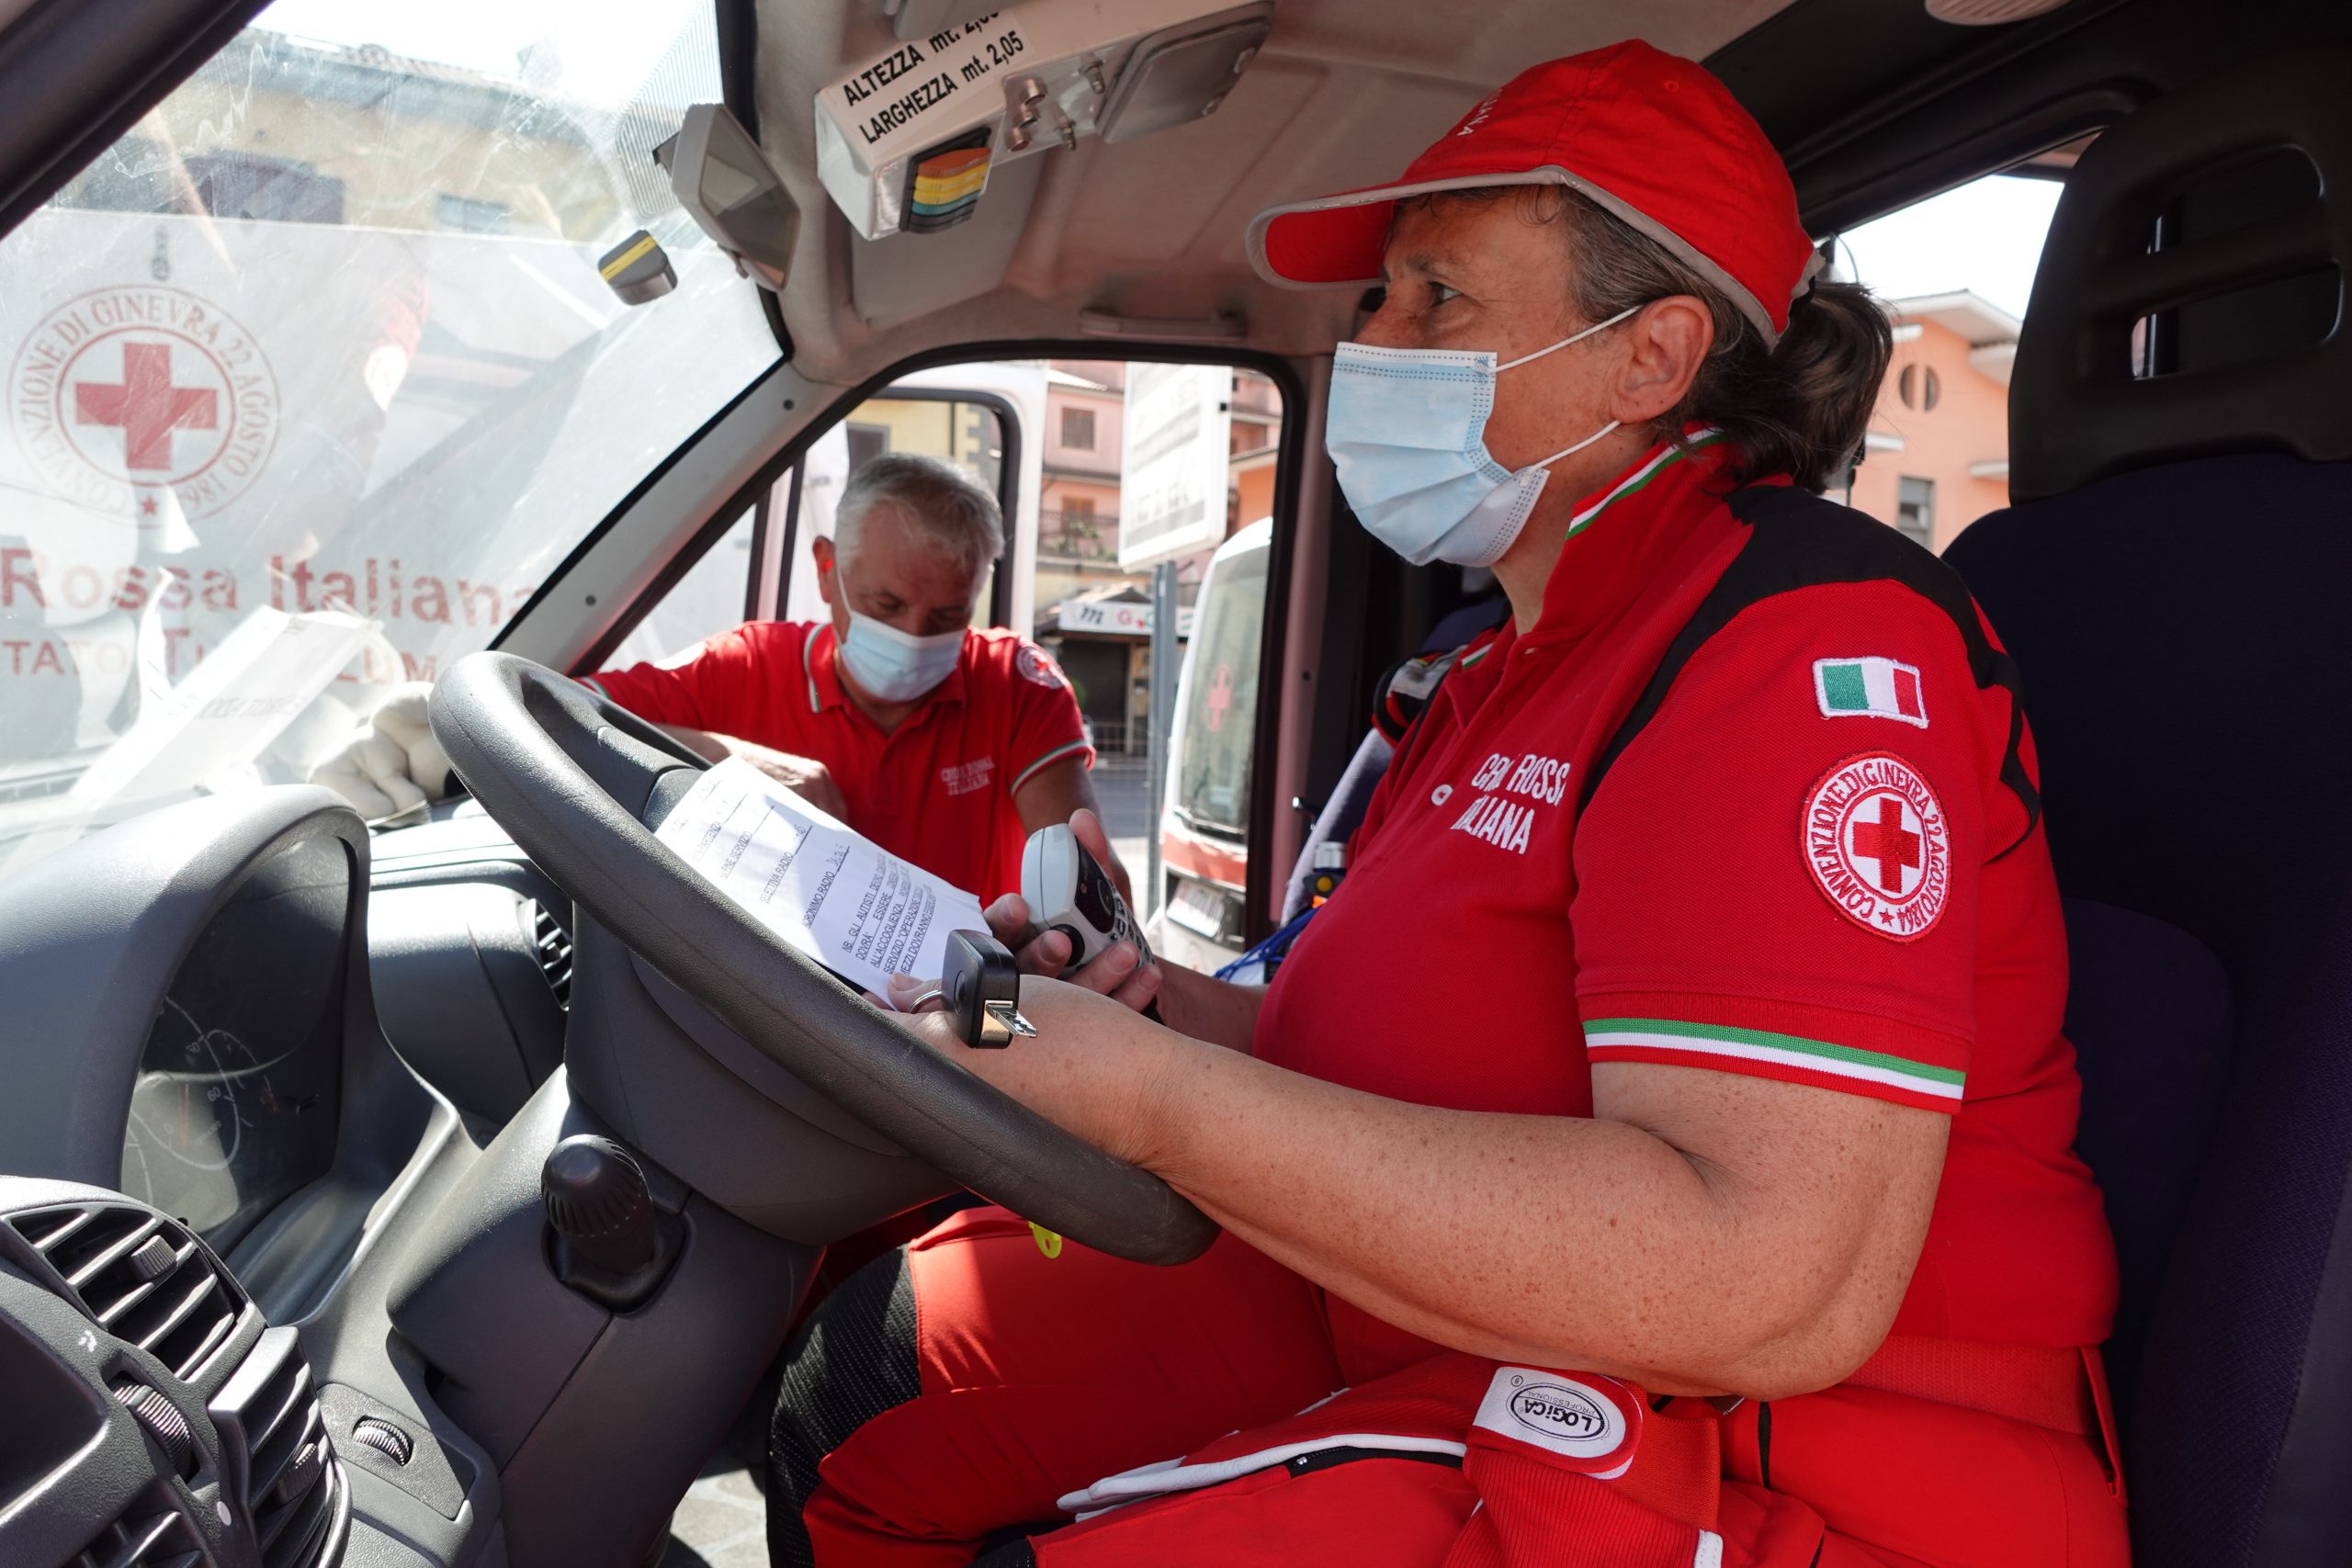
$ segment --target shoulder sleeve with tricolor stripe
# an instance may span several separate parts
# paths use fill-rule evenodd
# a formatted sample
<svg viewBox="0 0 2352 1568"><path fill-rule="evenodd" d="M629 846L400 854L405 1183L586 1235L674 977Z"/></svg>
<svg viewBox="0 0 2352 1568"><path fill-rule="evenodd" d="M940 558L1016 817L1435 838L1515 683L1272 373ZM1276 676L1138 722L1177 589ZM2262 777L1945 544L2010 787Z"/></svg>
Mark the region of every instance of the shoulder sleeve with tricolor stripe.
<svg viewBox="0 0 2352 1568"><path fill-rule="evenodd" d="M990 650L997 660L997 676L1011 697L1004 714L1010 728L1005 749L1005 787L1011 795L1056 763L1073 759L1091 770L1096 751L1088 741L1075 694L1058 666L1043 650L1026 640L1007 637Z"/></svg>
<svg viewBox="0 0 2352 1568"><path fill-rule="evenodd" d="M1792 491L1754 519L1754 536L1589 773L1575 842L1578 1004L1589 1061L1659 1063L1758 1075L1951 1111L1962 1103L1974 1036L1982 917L2016 880L1985 881L1985 865L2037 837L2038 811L2012 669L1949 570L1881 525Z"/></svg>

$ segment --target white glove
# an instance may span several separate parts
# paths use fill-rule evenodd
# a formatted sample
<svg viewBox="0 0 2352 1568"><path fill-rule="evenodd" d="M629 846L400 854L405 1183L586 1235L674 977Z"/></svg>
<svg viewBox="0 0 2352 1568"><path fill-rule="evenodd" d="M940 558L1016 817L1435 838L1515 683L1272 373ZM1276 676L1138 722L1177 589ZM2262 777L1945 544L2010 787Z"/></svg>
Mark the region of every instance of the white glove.
<svg viewBox="0 0 2352 1568"><path fill-rule="evenodd" d="M368 821L376 821L412 810L438 796L445 788L451 768L447 755L431 732L427 716L430 682L401 685L373 711L369 725L310 769L309 781L337 792Z"/></svg>

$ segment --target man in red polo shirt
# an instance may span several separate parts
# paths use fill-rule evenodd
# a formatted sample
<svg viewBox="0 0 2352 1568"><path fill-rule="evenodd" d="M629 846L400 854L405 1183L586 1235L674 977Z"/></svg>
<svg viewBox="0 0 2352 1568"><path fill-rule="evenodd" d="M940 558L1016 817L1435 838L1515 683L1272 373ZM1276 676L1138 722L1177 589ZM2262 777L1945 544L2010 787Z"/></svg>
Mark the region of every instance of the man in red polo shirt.
<svg viewBox="0 0 2352 1568"><path fill-rule="evenodd" d="M586 682L711 757L742 756L890 851L985 898L1018 889L1021 852L1028 834L1097 806L1088 772L1092 760L1073 692L1047 655L1010 631L969 629L978 592L1004 539L996 500L984 488L948 464L911 454L884 454L852 474L836 510L835 537L811 546L829 622L754 622L708 639L681 660L593 675Z"/></svg>
<svg viewBox="0 0 2352 1568"><path fill-rule="evenodd" d="M1088 772L1093 758L1072 689L1045 652L1010 631L970 629L979 590L1004 541L998 504L987 490L950 465L911 454L884 454L853 473L836 507L835 537L812 542L827 622L752 622L713 637L676 659L586 676L585 683L713 760L740 755L887 849L987 899L1016 890L1026 835L1097 806ZM380 770L354 760L359 748L413 754L397 742L405 698L424 741L422 688L385 705L370 735L313 774L354 798L353 784L379 785L354 805L371 817L401 808L413 771L402 762L401 793L373 777Z"/></svg>

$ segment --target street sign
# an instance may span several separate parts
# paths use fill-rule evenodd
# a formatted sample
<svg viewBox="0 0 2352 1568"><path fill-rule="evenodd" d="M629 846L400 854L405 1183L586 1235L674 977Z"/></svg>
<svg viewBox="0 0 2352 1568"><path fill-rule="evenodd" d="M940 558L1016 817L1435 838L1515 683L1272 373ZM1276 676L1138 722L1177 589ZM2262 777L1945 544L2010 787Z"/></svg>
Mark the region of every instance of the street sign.
<svg viewBox="0 0 2352 1568"><path fill-rule="evenodd" d="M1232 369L1225 366L1138 363L1130 365L1125 391L1119 565L1123 570L1136 570L1216 546L1227 533Z"/></svg>
<svg viewBox="0 0 2352 1568"><path fill-rule="evenodd" d="M1152 629L1152 604L1120 601L1065 600L1057 609L1061 632L1084 632L1148 637Z"/></svg>

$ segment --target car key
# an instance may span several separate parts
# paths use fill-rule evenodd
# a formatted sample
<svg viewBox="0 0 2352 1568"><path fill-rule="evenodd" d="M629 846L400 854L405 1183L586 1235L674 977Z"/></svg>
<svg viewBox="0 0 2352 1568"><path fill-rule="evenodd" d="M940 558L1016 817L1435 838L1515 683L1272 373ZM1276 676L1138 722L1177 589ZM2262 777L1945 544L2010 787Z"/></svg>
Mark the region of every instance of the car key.
<svg viewBox="0 0 2352 1568"><path fill-rule="evenodd" d="M966 1046L978 1049L1004 1048L1017 1036L1035 1037L1038 1031L1018 1011L1020 975L1012 952L987 932L955 931L948 933L944 958L943 993Z"/></svg>

